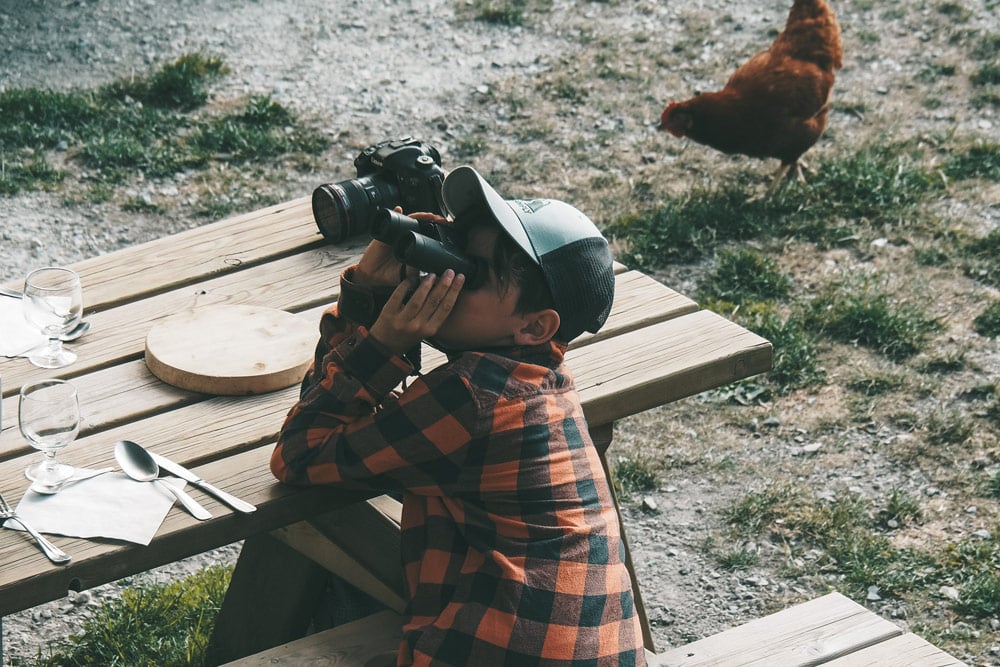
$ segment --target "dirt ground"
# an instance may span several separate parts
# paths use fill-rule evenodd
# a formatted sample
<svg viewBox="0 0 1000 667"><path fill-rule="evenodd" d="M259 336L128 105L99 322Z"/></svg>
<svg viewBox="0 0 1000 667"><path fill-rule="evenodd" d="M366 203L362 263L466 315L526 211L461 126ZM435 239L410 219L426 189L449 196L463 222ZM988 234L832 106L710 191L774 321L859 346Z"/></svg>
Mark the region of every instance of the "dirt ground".
<svg viewBox="0 0 1000 667"><path fill-rule="evenodd" d="M678 3L643 0L553 1L514 27L469 20L474 3L451 0L20 0L0 3L0 88L94 86L196 50L219 55L232 70L212 91L219 99L265 94L318 125L334 142L315 171L286 170L282 178L258 184L278 199L303 196L320 183L354 176L351 163L359 148L387 137L413 135L439 147L449 168L470 137L482 137L491 149L461 161L499 173L518 149L517 121L498 100L538 94L537 82L616 57L618 70L650 84L635 100L594 100L609 84L602 78L572 113L552 116L545 142L533 142L527 168L511 176L512 195L541 194L568 199L602 222L629 202L596 197L589 185L603 175L602 154L621 182L639 181L651 164L672 164L673 191L704 184L726 173L764 174L777 166L682 144L651 129L666 102L719 86L738 64L767 44L786 19L787 3L723 0ZM626 504L626 520L643 596L659 650L684 643L826 592L832 582L791 580L782 575L788 553L773 541L727 545L720 511L773 477L784 476L810 488L818 499L847 488L869 498L902 487L925 499L931 525L951 539L1000 526L997 502L972 505L948 495L945 470L908 468L885 456L883 447L915 436L887 422L843 423L845 381L880 363L869 354L854 352L829 364L828 385L765 404L739 406L718 392L638 415L616 426L616 454L652 458L660 477L659 489ZM1000 121L994 107L969 105L969 62L955 36L963 31L997 35L1000 30L996 0L920 1L898 5L872 0L834 1L844 35L845 61L833 94L851 102L854 110L831 113L829 130L814 151L872 136L926 138L954 132L1000 139ZM65 204L60 192L28 193L0 200L0 280L15 279L39 264L72 262L201 224L179 180L132 182L130 194L157 201L167 212L125 212L116 202ZM997 295L995 290L960 281L929 305L935 314L950 316L942 346L963 350L970 363L964 382L1000 377L1000 343L971 335L972 304ZM70 634L116 585L3 619L5 660L30 654L45 641ZM890 272L902 249L889 242L864 253L789 251L785 264L804 282L873 265ZM937 204L966 225L986 233L1000 224L1000 188L995 185ZM958 656L975 665L1000 665L999 620L973 653ZM723 547L759 553L758 565L742 570L724 570L712 553ZM657 277L680 292L693 293L702 268L685 266L662 271ZM179 577L211 561L233 559L235 547L161 569L154 577ZM925 414L953 400L957 380L915 400L912 409ZM883 601L872 608L905 626L909 611L897 602ZM576 164L570 147L584 141L591 149L591 164ZM945 64L959 73L946 80L927 80L926 71ZM988 439L972 455L996 467ZM951 620L942 599L940 617Z"/></svg>

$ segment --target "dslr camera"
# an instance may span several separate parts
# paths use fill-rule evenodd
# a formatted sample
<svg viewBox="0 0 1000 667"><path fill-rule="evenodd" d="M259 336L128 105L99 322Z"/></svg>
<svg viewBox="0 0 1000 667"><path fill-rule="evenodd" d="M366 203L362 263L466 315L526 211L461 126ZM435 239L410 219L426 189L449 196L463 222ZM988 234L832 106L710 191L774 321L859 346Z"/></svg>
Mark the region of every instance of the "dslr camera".
<svg viewBox="0 0 1000 667"><path fill-rule="evenodd" d="M444 176L439 153L436 148L407 136L399 139L386 140L366 148L353 160L357 171L357 178L334 183L323 184L314 190L312 197L312 208L315 221L320 231L329 242L336 243L355 235L370 231L376 213L383 208L391 209L399 205L407 213L425 211L445 216L445 209L441 192Z"/></svg>

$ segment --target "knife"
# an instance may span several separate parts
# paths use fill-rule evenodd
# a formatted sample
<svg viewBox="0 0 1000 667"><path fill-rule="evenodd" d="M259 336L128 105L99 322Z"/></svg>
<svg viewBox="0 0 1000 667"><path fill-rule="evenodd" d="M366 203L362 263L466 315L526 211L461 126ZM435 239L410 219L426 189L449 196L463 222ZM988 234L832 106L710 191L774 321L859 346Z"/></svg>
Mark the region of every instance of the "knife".
<svg viewBox="0 0 1000 667"><path fill-rule="evenodd" d="M194 485L215 496L233 508L241 512L250 513L257 509L254 505L241 500L205 481L186 468L154 452L150 453L161 469L182 479Z"/></svg>

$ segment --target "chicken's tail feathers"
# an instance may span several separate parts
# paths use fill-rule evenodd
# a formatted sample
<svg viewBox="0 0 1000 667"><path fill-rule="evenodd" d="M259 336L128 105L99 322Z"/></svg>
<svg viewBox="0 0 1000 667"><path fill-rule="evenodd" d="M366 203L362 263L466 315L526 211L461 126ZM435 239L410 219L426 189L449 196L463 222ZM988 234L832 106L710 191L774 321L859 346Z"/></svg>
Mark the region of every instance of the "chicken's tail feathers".
<svg viewBox="0 0 1000 667"><path fill-rule="evenodd" d="M776 40L776 46L780 41L782 49L799 59L815 63L825 70L837 70L842 68L842 54L841 32L835 13L826 0L794 0L784 30Z"/></svg>

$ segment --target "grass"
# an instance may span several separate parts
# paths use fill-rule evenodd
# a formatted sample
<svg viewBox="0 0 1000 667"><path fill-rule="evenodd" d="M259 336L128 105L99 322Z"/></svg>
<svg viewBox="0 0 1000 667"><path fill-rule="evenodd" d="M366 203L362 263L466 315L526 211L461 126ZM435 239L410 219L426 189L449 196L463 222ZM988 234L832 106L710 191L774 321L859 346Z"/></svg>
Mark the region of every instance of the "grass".
<svg viewBox="0 0 1000 667"><path fill-rule="evenodd" d="M975 332L985 337L996 338L1000 337L1000 300L995 300L975 318L974 323Z"/></svg>
<svg viewBox="0 0 1000 667"><path fill-rule="evenodd" d="M930 334L940 331L943 327L941 322L925 314L919 306L887 294L875 275L856 280L852 279L828 285L809 305L807 320L817 330L837 341L869 347L894 361L903 361L921 351Z"/></svg>
<svg viewBox="0 0 1000 667"><path fill-rule="evenodd" d="M627 458L619 458L612 471L612 481L619 496L623 498L630 498L643 493L656 490L658 486L658 479L651 462L647 458L641 457L631 457Z"/></svg>
<svg viewBox="0 0 1000 667"><path fill-rule="evenodd" d="M123 590L121 598L105 603L86 621L80 634L50 648L47 654L11 667L81 667L118 665L132 667L201 667L207 665L205 654L215 618L227 590L231 573L231 568L215 566L200 571L185 580L171 583L130 587Z"/></svg>
<svg viewBox="0 0 1000 667"><path fill-rule="evenodd" d="M55 91L13 88L0 92L0 155L4 169L0 173L0 193L11 194L30 189L52 189L68 182L68 171L50 166L53 155L62 154L78 175L74 180L99 192L105 183L114 186L139 179L172 177L183 172L206 172L215 164L237 165L273 161L279 158L318 154L328 147L328 141L296 119L291 112L267 96L254 96L227 111L234 101L208 109L209 85L228 71L219 59L195 53L183 56L146 75L119 80L92 90Z"/></svg>
<svg viewBox="0 0 1000 667"><path fill-rule="evenodd" d="M891 489L882 508L856 494L842 493L831 499L814 499L802 488L780 487L750 493L724 511L723 518L739 536L778 539L790 550L790 557L800 564L798 576L820 576L837 582L837 586L852 596L863 597L873 586L881 596L920 600L935 596L940 585L954 585L960 589L959 599L950 603L954 611L979 619L988 619L996 615L998 607L996 567L1000 566L1000 540L972 538L953 543L938 552L895 545L890 536L895 529L922 520L923 511L917 498L898 488ZM801 558L807 551L819 549L820 555L811 559Z"/></svg>

